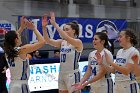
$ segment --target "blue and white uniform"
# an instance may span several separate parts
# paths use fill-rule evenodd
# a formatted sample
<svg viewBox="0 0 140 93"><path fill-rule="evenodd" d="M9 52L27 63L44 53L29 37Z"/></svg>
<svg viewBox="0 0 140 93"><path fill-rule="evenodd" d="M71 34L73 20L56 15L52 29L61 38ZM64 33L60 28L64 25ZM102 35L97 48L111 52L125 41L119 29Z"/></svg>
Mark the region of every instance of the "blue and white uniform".
<svg viewBox="0 0 140 93"><path fill-rule="evenodd" d="M14 60L14 62L13 62L9 60L8 59L8 63L11 75L11 81L10 85L9 90L10 93L29 93L28 84L29 70L29 61L27 60L28 59L24 60L19 57L15 57ZM19 47L16 49L18 50L21 48Z"/></svg>
<svg viewBox="0 0 140 93"><path fill-rule="evenodd" d="M104 77L103 77L99 80L95 82L91 83L90 87L91 87L90 93L114 93L113 90L114 85L113 81L111 77L111 73L109 72L107 72ZM97 59L95 53L96 55L97 50L95 50L89 54L89 58L88 61L89 61L88 65L90 65L92 69L92 74L91 78L95 76L99 73L100 69L101 66L97 64L99 63L95 60ZM110 51L104 48L101 52L102 53L100 53L102 57L103 55L103 64L108 65L109 67L109 65L106 61L105 54L104 56L104 51L106 51L106 52L113 61L113 57Z"/></svg>
<svg viewBox="0 0 140 93"><path fill-rule="evenodd" d="M78 63L81 55L82 49L81 51L77 51L75 47L70 44L68 44L68 42L64 40L63 40L61 44L60 57L60 70L58 84L59 90L67 90L70 92L68 93L73 93L74 89L75 88L71 86L74 84L80 82L80 78L79 65Z"/></svg>
<svg viewBox="0 0 140 93"><path fill-rule="evenodd" d="M115 93L138 93L138 85L135 79L135 75L134 75L133 71L131 72L127 75L125 75L118 71L115 71ZM124 49L126 50L122 49L121 49L117 52L116 59L116 64L118 64L120 66L125 66L127 63L134 64L134 63L131 58L133 58L131 57L135 54L139 55L139 53L137 49L133 47L128 48L130 49Z"/></svg>

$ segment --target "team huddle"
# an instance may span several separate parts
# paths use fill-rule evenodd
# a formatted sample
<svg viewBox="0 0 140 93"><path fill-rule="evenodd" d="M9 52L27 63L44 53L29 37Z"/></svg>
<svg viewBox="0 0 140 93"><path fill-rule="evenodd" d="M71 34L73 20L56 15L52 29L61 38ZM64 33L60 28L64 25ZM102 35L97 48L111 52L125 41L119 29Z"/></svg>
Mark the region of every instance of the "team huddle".
<svg viewBox="0 0 140 93"><path fill-rule="evenodd" d="M46 43L52 46L56 47L60 49L60 70L58 80L58 85L59 93L81 93L81 89L82 89L88 85L90 85L90 93L139 93L139 88L138 83L140 83L140 65L139 67L140 56L139 51L134 47L138 43L134 32L130 29L125 29L120 32L118 39L119 43L122 48L117 52L115 61L111 52L106 48L108 45L108 37L106 33L102 32L95 32L93 39L93 45L95 50L89 53L88 62L88 67L84 76L81 79L81 76L78 63L80 59L81 54L83 50L83 45L82 41L78 38L79 34L79 24L75 21L67 23L64 25L63 29L59 27L55 20L55 15L52 11L50 14L50 19L47 18L47 14L42 17L42 23L43 37L38 30L31 21L27 20L25 17L21 17L20 27L18 31L9 31L5 34L4 47L5 55L11 74L11 81L9 91L9 93L30 93L28 86L29 68L29 61L27 58L27 54L32 52L40 48L46 44ZM37 37L38 41L33 44L20 45L23 43L21 41L21 37L20 37L22 32L25 28L29 29L33 31ZM50 31L46 28L49 23L54 26L60 35L62 39L58 39L56 40L49 38L48 31ZM115 74L115 82L113 81L111 73Z"/></svg>

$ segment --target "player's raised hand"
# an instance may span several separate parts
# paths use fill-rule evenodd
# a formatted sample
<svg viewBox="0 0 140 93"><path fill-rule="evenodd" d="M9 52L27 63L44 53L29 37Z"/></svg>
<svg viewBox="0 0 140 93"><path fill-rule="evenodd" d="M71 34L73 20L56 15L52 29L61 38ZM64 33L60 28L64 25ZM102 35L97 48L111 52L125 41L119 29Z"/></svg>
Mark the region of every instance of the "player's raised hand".
<svg viewBox="0 0 140 93"><path fill-rule="evenodd" d="M45 14L44 16L43 14L42 21L42 27L46 27L48 25L48 21L47 14Z"/></svg>
<svg viewBox="0 0 140 93"><path fill-rule="evenodd" d="M54 12L50 12L50 18L51 16L50 22L53 26L56 22L55 21L55 13Z"/></svg>
<svg viewBox="0 0 140 93"><path fill-rule="evenodd" d="M24 17L26 16L22 16L20 19L20 28L16 31L20 34L21 34L27 26L25 25L27 25L27 21L29 21Z"/></svg>
<svg viewBox="0 0 140 93"><path fill-rule="evenodd" d="M24 29L26 26L27 18L26 20L25 16L22 16L20 19L20 27Z"/></svg>
<svg viewBox="0 0 140 93"><path fill-rule="evenodd" d="M31 30L34 30L35 28L35 26L31 20L28 21L27 19L27 28Z"/></svg>

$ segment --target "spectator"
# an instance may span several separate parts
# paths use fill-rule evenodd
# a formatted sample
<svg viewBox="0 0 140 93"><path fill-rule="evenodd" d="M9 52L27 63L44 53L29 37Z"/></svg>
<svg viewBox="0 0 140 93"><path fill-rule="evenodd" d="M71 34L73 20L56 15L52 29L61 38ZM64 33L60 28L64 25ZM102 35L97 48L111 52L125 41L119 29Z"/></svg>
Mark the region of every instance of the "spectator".
<svg viewBox="0 0 140 93"><path fill-rule="evenodd" d="M54 50L54 58L60 58L60 51L58 50Z"/></svg>
<svg viewBox="0 0 140 93"><path fill-rule="evenodd" d="M32 59L40 59L41 58L40 54L38 50L37 50L33 52L33 56Z"/></svg>

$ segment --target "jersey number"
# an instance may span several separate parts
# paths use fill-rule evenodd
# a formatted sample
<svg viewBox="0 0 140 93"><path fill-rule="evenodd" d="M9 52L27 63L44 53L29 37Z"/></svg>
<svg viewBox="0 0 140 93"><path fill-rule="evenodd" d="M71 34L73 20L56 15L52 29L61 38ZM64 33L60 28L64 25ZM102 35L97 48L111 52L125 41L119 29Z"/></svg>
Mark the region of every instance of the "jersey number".
<svg viewBox="0 0 140 93"><path fill-rule="evenodd" d="M66 59L66 54L61 54L61 62L65 63Z"/></svg>

